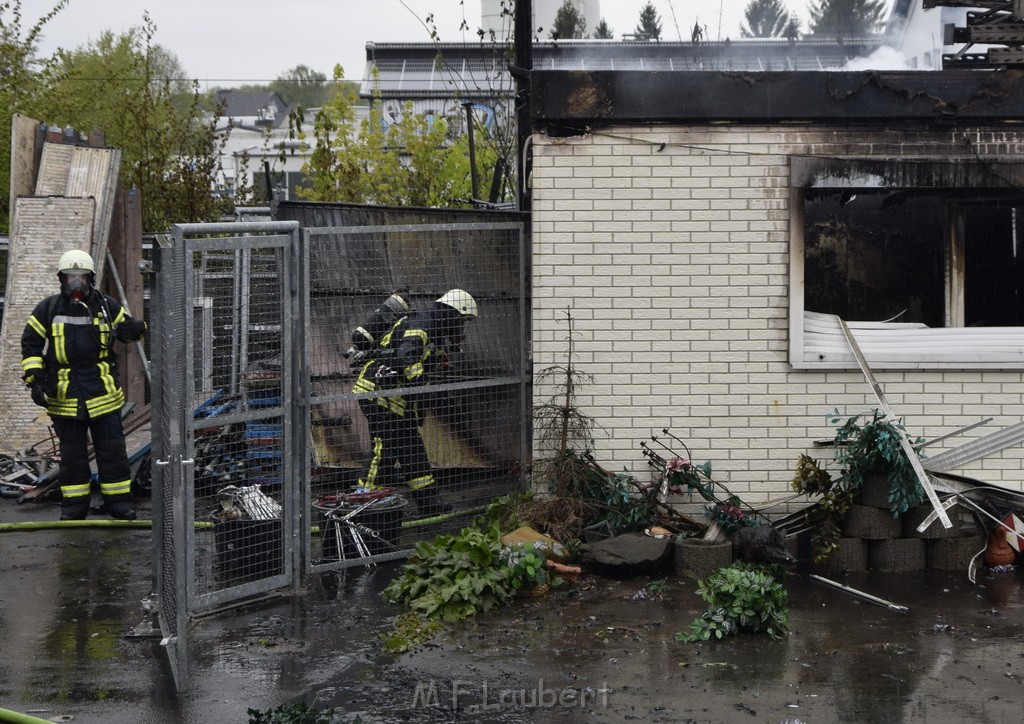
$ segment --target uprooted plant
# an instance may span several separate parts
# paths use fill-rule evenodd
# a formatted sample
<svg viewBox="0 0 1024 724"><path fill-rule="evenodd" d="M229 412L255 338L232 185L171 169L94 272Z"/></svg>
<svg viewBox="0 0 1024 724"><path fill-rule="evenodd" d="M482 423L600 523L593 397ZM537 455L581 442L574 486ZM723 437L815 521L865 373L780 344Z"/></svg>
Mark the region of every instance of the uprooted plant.
<svg viewBox="0 0 1024 724"><path fill-rule="evenodd" d="M640 445L649 465L660 472L659 496L662 497L668 493L681 494L697 494L706 501L705 515L720 525L729 534L742 527L755 527L769 523L763 515L745 505L739 497L728 490L725 485L712 479L712 462L697 463L693 460L689 448L684 441L665 428L661 431L664 437L651 435L652 446L642 441ZM674 446L682 447L682 451L678 453Z"/></svg>
<svg viewBox="0 0 1024 724"><path fill-rule="evenodd" d="M595 508L588 495L588 487L593 484L594 472L588 460L588 454L593 445L593 433L597 422L578 407L577 398L578 388L594 379L576 367L574 359L574 334L572 313L567 310L566 319L568 328L566 364L546 367L536 375L535 389L550 388L550 395L547 401L535 404L532 409L532 420L535 433L537 454L532 467L532 482L538 496L519 511L522 518L563 543L580 538L582 530L595 513Z"/></svg>
<svg viewBox="0 0 1024 724"><path fill-rule="evenodd" d="M509 577L508 566L502 565L500 557L502 547L499 530L496 524L485 530L474 527L464 528L456 535L438 535L431 541L416 542L413 554L402 567L400 573L381 593L391 603L407 603L413 612L445 621L455 621L482 611L487 611L500 606L507 602L514 592Z"/></svg>
<svg viewBox="0 0 1024 724"><path fill-rule="evenodd" d="M708 604L708 608L692 622L688 631L676 632L675 639L687 643L722 638L744 632L751 633L767 633L773 638L779 638L788 631L788 595L785 589L763 566L739 562L720 569L698 583L697 594Z"/></svg>
<svg viewBox="0 0 1024 724"><path fill-rule="evenodd" d="M559 586L564 582L547 563L549 550L541 544L504 546L501 541L501 530L497 522L492 522L485 528L470 526L453 535L438 535L433 540L416 542L413 554L382 593L383 598L392 603L406 603L412 612L428 619L450 622L506 605L518 590L542 585Z"/></svg>

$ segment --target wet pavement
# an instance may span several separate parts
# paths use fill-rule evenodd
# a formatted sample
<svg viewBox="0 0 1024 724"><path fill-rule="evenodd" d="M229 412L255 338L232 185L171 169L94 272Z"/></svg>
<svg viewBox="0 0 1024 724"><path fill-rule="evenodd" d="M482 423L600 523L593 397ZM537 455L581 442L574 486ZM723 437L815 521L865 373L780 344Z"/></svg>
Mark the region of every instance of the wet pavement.
<svg viewBox="0 0 1024 724"><path fill-rule="evenodd" d="M634 595L653 578L614 580L584 574L578 586L515 601L507 608L454 624L425 647L401 657L382 652L378 638L400 609L383 604L378 594L396 572L397 564L315 577L304 591L197 620L190 631L189 689L177 696L158 640L126 637L144 618L140 602L150 590L149 530L74 529L0 533L0 707L44 718L73 717L74 722L247 722L249 708L264 710L298 701L336 710L336 721L538 721L993 722L1019 721L1024 710L1024 578L1017 572L979 579L974 586L963 575L932 571L914 575L868 574L832 578L910 609L903 615L796 574L787 578L791 634L776 642L765 636L742 636L715 643L682 644L673 637L704 609L692 581L669 576L661 599L635 600ZM56 507L0 501L0 522L56 518Z"/></svg>

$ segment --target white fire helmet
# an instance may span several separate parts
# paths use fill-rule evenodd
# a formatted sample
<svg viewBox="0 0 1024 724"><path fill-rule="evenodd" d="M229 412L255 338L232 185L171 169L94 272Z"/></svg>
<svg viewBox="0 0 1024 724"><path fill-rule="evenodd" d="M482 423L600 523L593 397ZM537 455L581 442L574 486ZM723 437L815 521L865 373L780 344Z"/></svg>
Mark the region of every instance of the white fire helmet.
<svg viewBox="0 0 1024 724"><path fill-rule="evenodd" d="M436 300L439 303L452 307L464 316L471 318L476 318L478 314L477 305L475 300L472 295L465 291L460 289L451 289Z"/></svg>
<svg viewBox="0 0 1024 724"><path fill-rule="evenodd" d="M71 250L64 253L60 258L58 265L58 273L79 272L95 273L93 258L87 253L80 250Z"/></svg>

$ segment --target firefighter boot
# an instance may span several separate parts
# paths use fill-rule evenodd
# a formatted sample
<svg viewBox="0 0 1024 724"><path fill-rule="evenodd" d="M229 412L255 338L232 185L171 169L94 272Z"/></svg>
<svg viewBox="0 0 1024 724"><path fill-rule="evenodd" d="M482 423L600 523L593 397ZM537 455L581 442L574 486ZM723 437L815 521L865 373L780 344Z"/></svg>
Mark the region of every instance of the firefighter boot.
<svg viewBox="0 0 1024 724"><path fill-rule="evenodd" d="M89 496L62 499L60 520L64 521L69 520L82 520L86 519L89 512L90 502Z"/></svg>
<svg viewBox="0 0 1024 724"><path fill-rule="evenodd" d="M453 511L453 505L442 500L436 489L432 485L416 490L410 490L410 496L417 507L418 513L422 516L430 517L439 515Z"/></svg>
<svg viewBox="0 0 1024 724"><path fill-rule="evenodd" d="M130 497L118 495L112 500L105 500L102 508L102 512L106 513L112 518L118 520L134 520L137 518L134 504Z"/></svg>

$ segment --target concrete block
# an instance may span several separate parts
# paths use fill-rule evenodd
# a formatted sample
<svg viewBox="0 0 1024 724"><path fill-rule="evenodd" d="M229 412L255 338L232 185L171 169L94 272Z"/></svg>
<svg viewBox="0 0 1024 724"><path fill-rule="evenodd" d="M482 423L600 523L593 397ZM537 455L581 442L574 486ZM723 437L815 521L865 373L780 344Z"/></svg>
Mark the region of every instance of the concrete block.
<svg viewBox="0 0 1024 724"><path fill-rule="evenodd" d="M894 539L873 541L868 544L868 561L870 570L880 572L907 572L924 570L926 562L925 540L918 538L896 538Z"/></svg>
<svg viewBox="0 0 1024 724"><path fill-rule="evenodd" d="M943 538L926 541L926 565L930 569L966 572L967 568L974 556L983 551L986 546L985 538L981 535L965 535L949 538Z"/></svg>
<svg viewBox="0 0 1024 724"><path fill-rule="evenodd" d="M864 480L857 499L857 502L862 505L879 508L890 509L889 499L890 487L886 473L869 473L864 476Z"/></svg>
<svg viewBox="0 0 1024 724"><path fill-rule="evenodd" d="M679 576L691 576L698 579L703 579L720 568L729 566L732 562L732 544L729 540L721 541L716 541L694 538L676 540L674 555L675 573Z"/></svg>
<svg viewBox="0 0 1024 724"><path fill-rule="evenodd" d="M860 538L843 537L839 539L837 550L825 561L821 563L814 563L812 567L815 571L825 574L832 574L844 572L862 572L868 569L867 542Z"/></svg>
<svg viewBox="0 0 1024 724"><path fill-rule="evenodd" d="M846 514L843 525L843 532L845 536L859 538L867 540L883 540L897 538L903 530L899 519L894 519L888 508L883 509L864 505L854 504Z"/></svg>

